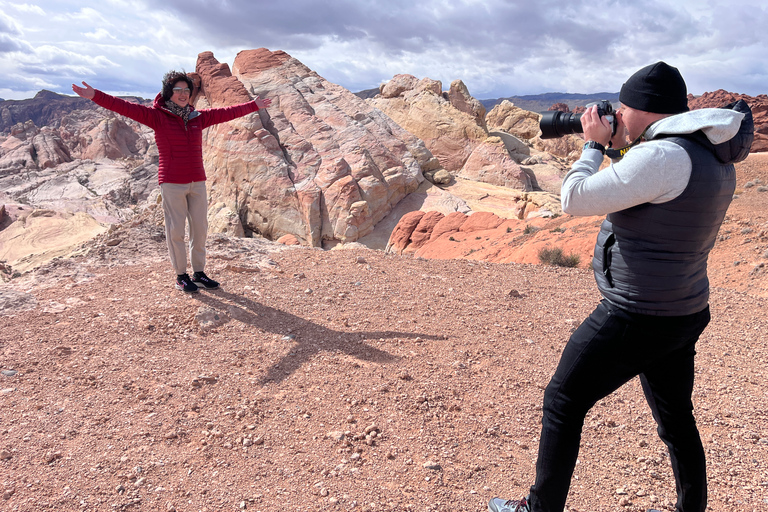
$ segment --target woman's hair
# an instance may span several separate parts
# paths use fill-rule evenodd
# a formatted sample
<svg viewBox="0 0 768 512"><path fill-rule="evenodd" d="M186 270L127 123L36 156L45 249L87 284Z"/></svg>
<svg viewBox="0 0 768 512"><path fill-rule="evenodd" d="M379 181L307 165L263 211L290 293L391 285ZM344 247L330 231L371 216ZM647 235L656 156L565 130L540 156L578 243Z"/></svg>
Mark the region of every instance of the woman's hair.
<svg viewBox="0 0 768 512"><path fill-rule="evenodd" d="M194 90L194 86L192 81L185 72L182 72L171 70L164 75L162 81L162 96L165 101L169 101L173 93L173 86L180 81L184 81L187 83L190 90L190 95Z"/></svg>

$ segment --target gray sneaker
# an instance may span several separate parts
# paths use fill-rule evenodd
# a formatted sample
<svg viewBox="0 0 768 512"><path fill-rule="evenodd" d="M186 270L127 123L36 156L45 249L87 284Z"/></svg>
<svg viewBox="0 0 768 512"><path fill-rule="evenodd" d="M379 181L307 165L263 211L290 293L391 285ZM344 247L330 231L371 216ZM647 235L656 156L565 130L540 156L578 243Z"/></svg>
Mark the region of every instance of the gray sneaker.
<svg viewBox="0 0 768 512"><path fill-rule="evenodd" d="M507 500L495 497L488 502L488 510L491 512L530 512L530 506L527 497L520 500Z"/></svg>

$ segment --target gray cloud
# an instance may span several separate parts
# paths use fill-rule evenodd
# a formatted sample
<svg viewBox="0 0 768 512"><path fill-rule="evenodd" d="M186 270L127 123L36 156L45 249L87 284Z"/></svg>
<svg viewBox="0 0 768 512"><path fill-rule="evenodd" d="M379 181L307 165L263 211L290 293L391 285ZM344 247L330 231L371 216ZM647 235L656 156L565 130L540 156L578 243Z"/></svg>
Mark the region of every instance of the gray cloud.
<svg viewBox="0 0 768 512"><path fill-rule="evenodd" d="M680 68L693 93L722 88L752 94L764 92L768 77L766 59L768 9L758 0L747 0L725 7L725 0L711 0L707 7L694 0L627 2L620 0L423 0L393 0L386 2L366 0L255 2L248 0L165 0L161 6L148 0L105 0L110 9L74 9L54 0L41 0L43 11L8 10L16 19L0 11L0 67L8 72L0 80L0 90L12 81L9 76L25 77L22 82L51 83L68 92L70 82L85 78L100 82L105 90L126 91L153 97L160 75L170 67L194 69L197 53L209 50L229 65L238 51L261 47L288 52L321 75L354 91L374 87L401 72L441 80L444 85L461 78L474 96L485 98L558 91L575 92L616 91L631 72L660 59ZM51 19L59 20L40 32L39 24Z"/></svg>

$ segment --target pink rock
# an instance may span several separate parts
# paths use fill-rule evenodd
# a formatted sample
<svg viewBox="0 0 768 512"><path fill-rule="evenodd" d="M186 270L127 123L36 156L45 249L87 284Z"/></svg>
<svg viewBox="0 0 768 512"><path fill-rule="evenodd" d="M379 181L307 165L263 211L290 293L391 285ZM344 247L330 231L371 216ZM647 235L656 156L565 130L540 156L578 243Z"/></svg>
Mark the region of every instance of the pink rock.
<svg viewBox="0 0 768 512"><path fill-rule="evenodd" d="M393 79L382 87L382 94L365 101L383 112L398 124L423 141L428 150L434 155L442 166L449 171L459 171L467 160L475 147L489 135L481 118L485 114L485 110L479 102L470 96L463 83L456 80L453 84L452 101L434 86L437 82L426 78L419 82L412 75L396 75Z"/></svg>
<svg viewBox="0 0 768 512"><path fill-rule="evenodd" d="M418 139L349 91L327 81L286 53L260 49L240 52L233 67L235 74L231 76L209 52L201 54L198 61L203 93L199 100L200 105L230 102L231 91L272 99L271 108L209 129L204 142L204 155L212 201L223 202L243 214L245 227L274 239L293 233L302 243L313 246L354 241L370 233L395 205L423 181L422 169L433 164L434 158Z"/></svg>
<svg viewBox="0 0 768 512"><path fill-rule="evenodd" d="M465 84L460 80L454 80L451 84L447 95L450 102L456 109L469 115L474 119L477 124L487 130L485 121L486 109L480 101L471 96Z"/></svg>
<svg viewBox="0 0 768 512"><path fill-rule="evenodd" d="M199 54L196 66L196 72L202 80L202 88L201 92L206 98L211 107L227 106L246 102L252 99L243 85L232 73L228 65L215 59L213 52L208 51Z"/></svg>
<svg viewBox="0 0 768 512"><path fill-rule="evenodd" d="M502 141L497 137L490 137L474 149L458 176L463 178L495 185L518 189L524 191L530 191L534 189L531 179L521 167L510 155Z"/></svg>
<svg viewBox="0 0 768 512"><path fill-rule="evenodd" d="M383 98L393 98L404 95L402 94L413 89L419 84L419 80L415 76L406 74L397 74L390 80L380 86L380 93Z"/></svg>

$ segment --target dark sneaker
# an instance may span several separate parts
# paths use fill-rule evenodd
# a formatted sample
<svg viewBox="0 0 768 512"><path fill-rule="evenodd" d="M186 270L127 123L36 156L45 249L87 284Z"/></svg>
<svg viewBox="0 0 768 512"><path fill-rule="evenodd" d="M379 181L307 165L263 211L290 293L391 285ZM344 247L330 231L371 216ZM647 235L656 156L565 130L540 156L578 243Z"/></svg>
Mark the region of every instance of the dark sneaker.
<svg viewBox="0 0 768 512"><path fill-rule="evenodd" d="M189 293L193 293L198 292L198 286L190 279L189 275L185 273L177 276L175 287L179 290Z"/></svg>
<svg viewBox="0 0 768 512"><path fill-rule="evenodd" d="M526 497L520 500L507 500L495 497L490 500L488 504L488 508L490 512L530 512L530 506Z"/></svg>
<svg viewBox="0 0 768 512"><path fill-rule="evenodd" d="M202 272L194 272L191 281L195 284L203 287L207 289L215 289L219 287L219 282L209 278L205 273L201 271Z"/></svg>

